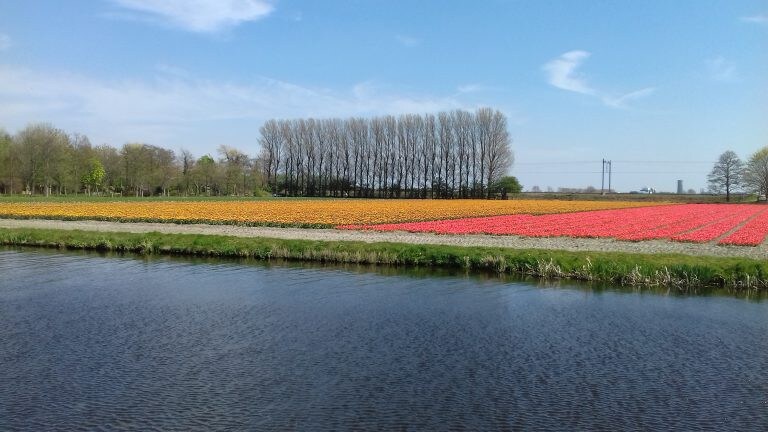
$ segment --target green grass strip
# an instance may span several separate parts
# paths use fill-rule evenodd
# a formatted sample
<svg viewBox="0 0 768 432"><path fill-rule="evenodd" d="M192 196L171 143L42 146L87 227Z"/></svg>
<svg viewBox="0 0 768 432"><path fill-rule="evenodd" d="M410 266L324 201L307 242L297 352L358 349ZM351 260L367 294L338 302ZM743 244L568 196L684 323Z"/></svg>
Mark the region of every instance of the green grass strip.
<svg viewBox="0 0 768 432"><path fill-rule="evenodd" d="M0 229L0 244L8 245L156 254L252 258L264 260L277 259L346 263L458 268L550 278L584 280L624 286L649 287L668 287L683 292L696 292L708 288L724 288L730 291L768 291L768 262L754 259L689 256L677 254L637 254L606 252L583 252L456 246L275 239L208 235L145 233L141 234L69 230L22 229Z"/></svg>

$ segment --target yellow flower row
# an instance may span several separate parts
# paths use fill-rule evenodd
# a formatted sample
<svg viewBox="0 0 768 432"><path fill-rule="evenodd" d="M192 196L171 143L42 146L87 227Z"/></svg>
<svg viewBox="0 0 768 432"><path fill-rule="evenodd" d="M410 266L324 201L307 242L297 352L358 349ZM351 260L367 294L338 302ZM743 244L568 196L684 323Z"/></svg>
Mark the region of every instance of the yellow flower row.
<svg viewBox="0 0 768 432"><path fill-rule="evenodd" d="M616 201L498 200L384 200L362 199L319 199L315 200L218 201L119 202L0 203L0 216L30 218L92 219L109 220L143 220L177 222L204 222L213 223L297 225L334 225L387 223L515 214L544 214L646 206L658 204Z"/></svg>

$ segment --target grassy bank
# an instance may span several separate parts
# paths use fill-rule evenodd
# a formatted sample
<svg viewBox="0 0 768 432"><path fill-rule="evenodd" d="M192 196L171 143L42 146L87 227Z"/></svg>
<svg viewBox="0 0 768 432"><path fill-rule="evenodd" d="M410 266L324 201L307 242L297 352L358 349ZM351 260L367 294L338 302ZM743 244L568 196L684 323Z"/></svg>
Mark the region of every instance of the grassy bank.
<svg viewBox="0 0 768 432"><path fill-rule="evenodd" d="M277 259L346 263L456 268L533 276L544 278L563 278L639 287L666 286L682 292L695 292L710 288L723 288L737 292L749 290L768 291L768 262L738 258L700 257L664 254L655 255L612 253L524 250L482 247L465 247L387 243L336 242L200 235L148 233L144 234L59 230L19 229L0 229L0 244L9 245L140 253L221 257L246 257L266 260Z"/></svg>

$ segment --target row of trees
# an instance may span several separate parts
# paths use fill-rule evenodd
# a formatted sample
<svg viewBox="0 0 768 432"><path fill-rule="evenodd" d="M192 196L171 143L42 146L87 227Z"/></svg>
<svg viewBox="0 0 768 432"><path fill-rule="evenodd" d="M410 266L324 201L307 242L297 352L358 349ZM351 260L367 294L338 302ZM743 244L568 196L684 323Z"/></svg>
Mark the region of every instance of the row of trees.
<svg viewBox="0 0 768 432"><path fill-rule="evenodd" d="M708 176L709 190L714 193L726 193L726 200L730 201L731 194L742 190L756 194L760 197L765 197L768 193L768 146L757 151L750 156L746 163L742 161L736 153L730 150L721 154Z"/></svg>
<svg viewBox="0 0 768 432"><path fill-rule="evenodd" d="M141 196L178 194L197 195L216 195L251 194L263 186L261 170L257 160L236 149L225 146L218 147L218 159L205 155L196 159L190 152L182 150L179 155L171 150L143 143L127 143L119 149L108 145L93 146L85 135L69 134L48 124L31 124L13 136L0 129L0 193L8 194L13 193L40 194L103 193Z"/></svg>
<svg viewBox="0 0 768 432"><path fill-rule="evenodd" d="M329 119L269 120L260 129L261 159L269 188L290 195L437 198L490 196L496 183L506 174L513 160L505 115L496 110L481 108L474 112L459 110L437 114L390 116L369 118Z"/></svg>
<svg viewBox="0 0 768 432"><path fill-rule="evenodd" d="M499 111L483 108L475 112L457 111L428 115L410 115L371 118L331 119L269 120L261 127L261 152L255 157L232 147L219 146L216 157L207 154L197 158L186 150L176 153L171 150L143 143L129 143L117 148L105 144L93 146L85 135L69 134L48 124L32 124L12 136L0 129L0 193L55 194L86 193L104 193L142 196L153 195L250 195L266 191L293 196L462 197L483 197L495 192L519 192L520 187L513 178L504 178L513 160L505 117Z"/></svg>

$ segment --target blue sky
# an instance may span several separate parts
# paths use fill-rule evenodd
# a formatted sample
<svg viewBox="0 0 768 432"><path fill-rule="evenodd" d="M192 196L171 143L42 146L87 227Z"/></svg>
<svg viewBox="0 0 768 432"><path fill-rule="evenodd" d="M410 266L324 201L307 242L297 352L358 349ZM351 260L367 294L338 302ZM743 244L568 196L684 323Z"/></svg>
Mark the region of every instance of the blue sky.
<svg viewBox="0 0 768 432"><path fill-rule="evenodd" d="M199 156L226 144L256 154L259 125L268 118L372 116L380 114L421 113L491 106L507 113L516 161L511 171L528 188L600 186L601 158L613 159L613 185L622 192L647 186L674 191L677 178L696 190L706 186L706 175L717 155L730 148L743 158L768 143L768 0L682 1L431 1L153 0L29 1L0 0L0 126L13 133L31 122L44 121L71 132L85 133L94 144L107 143L115 146L140 141L175 149L186 148Z"/></svg>

